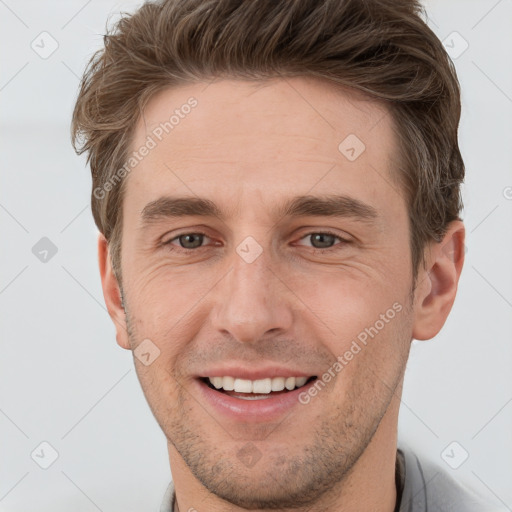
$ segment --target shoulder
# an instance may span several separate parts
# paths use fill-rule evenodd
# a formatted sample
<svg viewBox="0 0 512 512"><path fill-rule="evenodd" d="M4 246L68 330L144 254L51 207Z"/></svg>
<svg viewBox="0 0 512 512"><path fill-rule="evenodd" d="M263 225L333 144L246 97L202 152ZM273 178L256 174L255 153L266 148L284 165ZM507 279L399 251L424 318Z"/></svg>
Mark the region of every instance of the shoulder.
<svg viewBox="0 0 512 512"><path fill-rule="evenodd" d="M505 512L507 509L487 500L466 486L456 480L445 470L426 459L420 460L416 454L406 445L399 445L399 453L403 455L404 470L403 489L400 512Z"/></svg>
<svg viewBox="0 0 512 512"><path fill-rule="evenodd" d="M174 485L172 481L171 481L168 486L165 492L160 508L159 512L173 512L175 495L174 490Z"/></svg>

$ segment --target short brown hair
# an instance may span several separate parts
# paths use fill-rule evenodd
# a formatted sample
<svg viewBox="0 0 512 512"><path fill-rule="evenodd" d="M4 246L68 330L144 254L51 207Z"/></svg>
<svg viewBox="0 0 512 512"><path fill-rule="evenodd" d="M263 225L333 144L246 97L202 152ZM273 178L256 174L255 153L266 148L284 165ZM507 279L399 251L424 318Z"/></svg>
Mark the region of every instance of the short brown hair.
<svg viewBox="0 0 512 512"><path fill-rule="evenodd" d="M123 185L106 187L126 161L135 126L147 102L156 92L174 85L225 77L252 80L298 76L314 77L357 90L386 104L390 111L399 140L400 164L395 174L407 199L410 227L410 243L415 281L420 262L424 262L424 248L429 241L442 239L450 222L459 218L462 205L460 186L464 178L464 166L458 145L457 131L460 115L460 90L454 67L440 41L423 20L426 15L418 0L166 0L142 5L133 15L124 15L104 37L104 47L93 55L84 73L72 120L72 140L77 153L87 152L93 179L92 211L97 226L109 242L114 269L119 280ZM106 190L100 197L93 190Z"/></svg>

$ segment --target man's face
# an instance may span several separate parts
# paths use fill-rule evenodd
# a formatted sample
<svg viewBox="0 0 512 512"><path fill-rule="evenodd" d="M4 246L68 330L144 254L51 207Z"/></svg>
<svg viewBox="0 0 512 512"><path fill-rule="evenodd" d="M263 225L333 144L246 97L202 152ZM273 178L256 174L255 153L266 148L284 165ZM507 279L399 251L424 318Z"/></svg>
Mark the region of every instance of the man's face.
<svg viewBox="0 0 512 512"><path fill-rule="evenodd" d="M298 78L258 83L231 81L189 85L159 93L150 101L136 131L131 151L139 149L150 135L158 143L128 176L123 204L122 275L129 336L125 343L135 349L142 341L161 353L149 366L135 358L138 375L152 411L168 439L171 459L187 468L208 490L239 506L269 508L308 504L342 478L381 431L391 432L397 421L398 401L392 394L400 389L414 321L410 300L412 272L406 202L394 180L396 143L390 115L380 104L352 96L317 81ZM217 208L214 215L193 214L172 199L207 200ZM192 96L198 105L180 110L181 116L160 142L152 133ZM279 390L288 377L301 377L294 385L306 384L301 389L267 392L270 385ZM229 391L232 378L262 382L236 382L238 391ZM302 197L332 201L317 204L296 199ZM208 384L208 377L225 386L227 391Z"/></svg>

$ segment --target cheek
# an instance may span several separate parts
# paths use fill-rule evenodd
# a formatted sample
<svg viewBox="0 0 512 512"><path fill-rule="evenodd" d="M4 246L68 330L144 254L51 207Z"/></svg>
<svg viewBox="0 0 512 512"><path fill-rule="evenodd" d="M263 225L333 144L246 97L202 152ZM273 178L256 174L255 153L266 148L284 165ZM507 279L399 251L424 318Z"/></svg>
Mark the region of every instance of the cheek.
<svg viewBox="0 0 512 512"><path fill-rule="evenodd" d="M213 276L209 278L200 274L176 270L170 271L161 266L155 266L134 273L135 278L126 283L125 295L130 315L131 324L132 344L137 345L141 340L149 339L156 344L162 354L157 361L172 371L178 366L178 359L184 351L189 340L194 339L204 322L206 313L201 302L206 299L215 282Z"/></svg>
<svg viewBox="0 0 512 512"><path fill-rule="evenodd" d="M371 325L396 302L403 305L407 292L407 283L401 283L391 275L371 267L359 265L341 266L337 269L333 268L315 273L311 272L305 273L291 281L293 290L311 312L317 315L336 336L345 339L351 336L355 336L358 332Z"/></svg>
<svg viewBox="0 0 512 512"><path fill-rule="evenodd" d="M304 301L312 313L307 321L316 322L320 326L316 334L323 333L323 342L334 358L338 358L340 365L337 372L331 367L332 372L345 375L338 385L342 387L353 381L360 381L362 376L378 385L377 379L394 376L402 364L403 356L407 352L412 331L412 318L408 308L408 290L406 282L401 283L389 278L348 278L341 273L337 275L306 277L301 284L302 294Z"/></svg>
<svg viewBox="0 0 512 512"><path fill-rule="evenodd" d="M404 308L391 319L388 315L388 323L381 323L374 321L361 328L356 329L357 333L337 342L337 349L333 351L337 359L338 365L332 369L336 376L332 391L332 401L338 403L366 403L366 410L378 411L381 406L386 406L390 399L404 372L410 343L410 318Z"/></svg>
<svg viewBox="0 0 512 512"><path fill-rule="evenodd" d="M141 264L137 270L133 272L134 279L130 283L130 289L138 305L140 311L144 311L144 318L159 319L167 319L166 323L177 321L188 313L192 306L211 289L218 278L212 271L186 266L179 268L172 268L168 265L158 263L150 266Z"/></svg>

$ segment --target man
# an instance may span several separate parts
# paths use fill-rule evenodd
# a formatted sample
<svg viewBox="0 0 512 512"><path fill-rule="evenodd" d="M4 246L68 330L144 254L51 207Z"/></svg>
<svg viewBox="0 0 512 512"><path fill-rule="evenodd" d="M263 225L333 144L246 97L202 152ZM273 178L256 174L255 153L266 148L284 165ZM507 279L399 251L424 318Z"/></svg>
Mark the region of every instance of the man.
<svg viewBox="0 0 512 512"><path fill-rule="evenodd" d="M498 511L405 447L397 451L397 423L404 373L412 339L427 340L439 333L453 305L464 258L464 226L459 216L464 168L457 139L461 95L454 69L440 42L422 20L416 0L171 0L145 4L132 16L124 17L105 39L105 47L95 55L85 73L73 117L74 144L79 152L87 151L93 177L92 209L99 231L99 258L104 297L117 332L117 344L133 351L138 376L152 412L166 436L173 479L162 505L162 511L435 511Z"/></svg>

